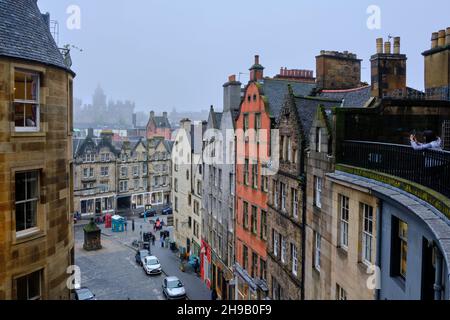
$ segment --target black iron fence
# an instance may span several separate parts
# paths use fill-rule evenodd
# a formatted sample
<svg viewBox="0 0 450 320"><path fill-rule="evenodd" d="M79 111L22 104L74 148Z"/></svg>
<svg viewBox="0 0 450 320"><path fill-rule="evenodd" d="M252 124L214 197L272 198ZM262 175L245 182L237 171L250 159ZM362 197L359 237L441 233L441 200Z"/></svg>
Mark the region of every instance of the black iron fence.
<svg viewBox="0 0 450 320"><path fill-rule="evenodd" d="M404 145L386 144L374 142L358 141L346 141L342 143L341 153L338 162L344 164L371 170L387 174L420 184L438 192L450 198L450 152L444 151L425 150L417 151L410 147Z"/></svg>

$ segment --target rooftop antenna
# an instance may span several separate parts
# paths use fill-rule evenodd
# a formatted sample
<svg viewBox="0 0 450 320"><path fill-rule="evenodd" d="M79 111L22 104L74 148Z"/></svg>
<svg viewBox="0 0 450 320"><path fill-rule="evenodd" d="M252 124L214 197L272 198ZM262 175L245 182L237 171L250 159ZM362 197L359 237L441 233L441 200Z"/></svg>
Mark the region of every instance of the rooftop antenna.
<svg viewBox="0 0 450 320"><path fill-rule="evenodd" d="M57 45L58 47L59 45L59 24L57 20L51 20L50 23L50 31Z"/></svg>
<svg viewBox="0 0 450 320"><path fill-rule="evenodd" d="M238 80L240 83L241 79L241 75L249 75L249 73L247 73L239 72L238 75Z"/></svg>

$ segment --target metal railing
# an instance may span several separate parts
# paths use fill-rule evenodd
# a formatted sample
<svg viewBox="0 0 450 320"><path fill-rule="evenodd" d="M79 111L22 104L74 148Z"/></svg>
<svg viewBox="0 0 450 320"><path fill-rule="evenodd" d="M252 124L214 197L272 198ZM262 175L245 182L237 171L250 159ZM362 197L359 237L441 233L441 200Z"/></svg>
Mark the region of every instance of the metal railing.
<svg viewBox="0 0 450 320"><path fill-rule="evenodd" d="M339 163L352 166L371 170L395 176L425 186L450 198L450 152L445 151L425 150L417 151L409 146L362 141L343 141L341 151L338 161Z"/></svg>

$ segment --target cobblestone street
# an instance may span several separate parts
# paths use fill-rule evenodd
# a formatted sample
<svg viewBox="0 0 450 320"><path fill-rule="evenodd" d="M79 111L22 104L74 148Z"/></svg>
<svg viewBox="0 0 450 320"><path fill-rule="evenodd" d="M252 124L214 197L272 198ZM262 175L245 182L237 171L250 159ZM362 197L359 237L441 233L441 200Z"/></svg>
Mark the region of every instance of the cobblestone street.
<svg viewBox="0 0 450 320"><path fill-rule="evenodd" d="M210 300L210 292L198 276L188 267L184 273L180 269L180 261L177 254L165 247L161 247L159 233L157 231L155 245L151 247L151 254L157 256L161 263L163 271L162 275L156 276L147 276L143 270L135 261L135 249L131 245L134 240L138 240L143 232L153 231L153 225L143 219L137 218L135 222L135 229L133 233L131 220L128 221L127 231L122 233L114 233L100 225L102 232L102 249L94 252L88 252L83 249L83 222L75 226L75 263L80 267L82 275L81 285L90 288L98 300L160 300L164 299L161 286L165 276L176 276L185 284L188 300ZM172 227L163 229L169 231L172 237Z"/></svg>

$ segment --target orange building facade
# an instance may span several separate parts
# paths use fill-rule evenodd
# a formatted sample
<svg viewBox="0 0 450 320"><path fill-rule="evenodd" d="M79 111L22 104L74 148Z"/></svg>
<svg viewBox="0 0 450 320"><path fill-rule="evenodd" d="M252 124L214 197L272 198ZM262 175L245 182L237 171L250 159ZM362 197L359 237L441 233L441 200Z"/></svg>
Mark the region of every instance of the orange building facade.
<svg viewBox="0 0 450 320"><path fill-rule="evenodd" d="M268 194L267 177L261 174L270 153L269 139L270 135L271 121L259 81L263 79L263 68L259 63L259 57L256 55L255 62L251 69L251 79L245 90L245 94L241 106L240 113L236 121L236 137L237 141L236 150L237 161L236 168L236 246L235 283L236 287L235 294L237 300L258 300L267 297L267 262L266 242L267 238L267 202Z"/></svg>

